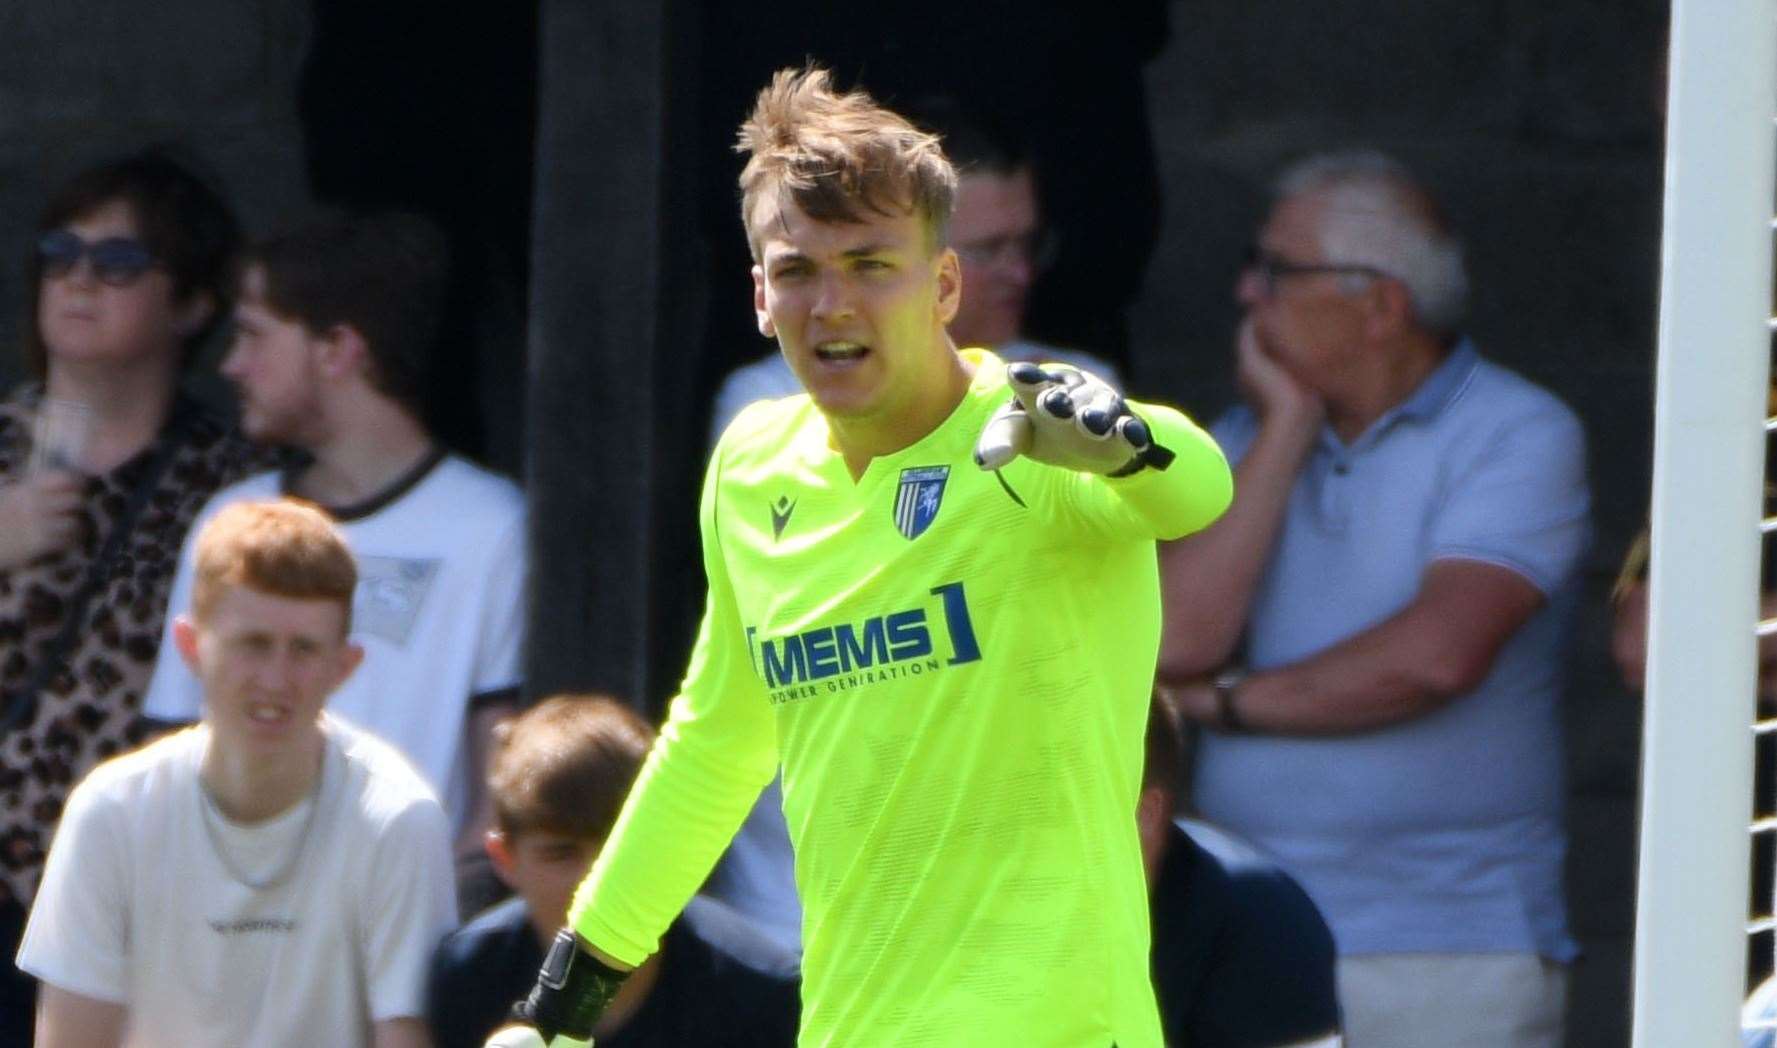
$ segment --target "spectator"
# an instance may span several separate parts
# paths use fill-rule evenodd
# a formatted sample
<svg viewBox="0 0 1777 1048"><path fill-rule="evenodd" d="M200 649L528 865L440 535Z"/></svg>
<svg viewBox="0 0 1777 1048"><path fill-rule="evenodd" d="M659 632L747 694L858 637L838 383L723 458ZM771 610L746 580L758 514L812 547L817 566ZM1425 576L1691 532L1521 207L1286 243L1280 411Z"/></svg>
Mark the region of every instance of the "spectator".
<svg viewBox="0 0 1777 1048"><path fill-rule="evenodd" d="M959 176L949 232L963 271L963 293L947 331L958 345L989 347L1004 360L1068 363L1119 386L1121 380L1111 365L1090 355L1026 339L1022 331L1028 292L1048 253L1030 157L1009 133L965 112L950 99L932 98L912 111L914 122L938 135ZM801 907L795 892L792 852L782 809L781 783L774 779L763 793L715 871L707 890L759 924L775 945L772 955L799 956ZM757 400L778 398L804 392L781 353L774 351L732 372L716 395L711 445L740 411ZM748 962L769 970L769 961L748 956Z"/></svg>
<svg viewBox="0 0 1777 1048"><path fill-rule="evenodd" d="M497 824L485 841L497 871L517 895L446 938L433 960L427 1014L438 1048L476 1048L507 1020L512 1003L528 992L556 930L566 922L570 898L608 834L654 735L635 713L607 697L562 696L549 699L497 728L489 780ZM683 920L667 931L660 950L627 981L595 1030L599 1048L662 1048L717 1043L734 1048L790 1048L796 1041L797 1007L794 983L759 976L704 940Z"/></svg>
<svg viewBox="0 0 1777 1048"><path fill-rule="evenodd" d="M1551 394L1483 358L1461 333L1466 283L1460 245L1430 196L1396 164L1372 153L1314 158L1286 174L1240 285L1239 377L1245 400L1213 429L1238 470L1235 505L1217 525L1164 551L1167 622L1160 666L1186 717L1207 726L1197 757L1194 797L1204 816L1252 840L1299 879L1327 917L1339 949L1339 995L1352 1045L1551 1046L1561 1043L1567 971L1576 949L1566 927L1561 878L1565 840L1559 703L1577 566L1589 537L1583 434L1573 414Z"/></svg>
<svg viewBox="0 0 1777 1048"><path fill-rule="evenodd" d="M1235 837L1199 820L1177 819L1182 743L1178 718L1167 699L1157 692L1149 713L1142 793L1138 816L1151 899L1153 974L1166 1043L1194 1048L1330 1048L1338 1043L1339 1017L1332 936L1316 906L1290 876Z"/></svg>
<svg viewBox="0 0 1777 1048"><path fill-rule="evenodd" d="M938 135L959 176L949 234L962 267L963 293L947 331L958 346L989 348L1005 361L1062 362L1092 373L1117 387L1122 382L1113 365L1091 355L1029 339L1022 333L1030 288L1051 254L1053 245L1039 211L1037 186L1028 151L1009 132L967 112L951 99L936 97L910 109L909 116L917 125ZM732 371L716 395L711 444L743 408L758 400L779 398L804 392L781 353L774 351Z"/></svg>
<svg viewBox="0 0 1777 1048"><path fill-rule="evenodd" d="M197 537L192 610L174 623L175 651L203 683L202 723L102 766L74 789L18 954L20 965L44 981L38 1048L140 1043L223 1048L251 1045L424 1046L429 1043L420 1019L426 958L454 919L446 819L429 789L393 748L324 714L326 700L364 655L347 637L356 570L343 538L319 510L288 502L234 504L207 523Z"/></svg>
<svg viewBox="0 0 1777 1048"><path fill-rule="evenodd" d="M216 489L266 464L260 453L178 389L181 378L230 300L225 275L238 240L236 223L224 201L203 181L162 152L145 152L85 170L56 191L38 221L29 272L24 357L33 377L0 402L0 742L0 949L8 959L16 950L49 843L71 786L101 761L141 741L140 704L181 542L199 509ZM35 984L8 963L0 966L0 1044L29 1044Z"/></svg>
<svg viewBox="0 0 1777 1048"><path fill-rule="evenodd" d="M446 269L441 237L420 219L387 214L320 221L267 240L246 252L234 340L221 369L241 393L244 429L255 441L292 445L310 456L303 467L257 474L217 494L205 515L239 501L289 494L320 504L339 523L358 558L361 576L354 609L354 640L366 650L365 665L338 693L334 710L406 752L442 798L457 837L456 852L466 862L481 855L481 834L490 821L480 776L488 733L501 714L514 708L520 679L525 562L523 502L515 485L446 452L420 423L417 402L435 333ZM187 722L199 714L199 682L177 658L170 629L145 700L146 714L164 722ZM172 593L172 610L188 606L192 583L189 550Z"/></svg>

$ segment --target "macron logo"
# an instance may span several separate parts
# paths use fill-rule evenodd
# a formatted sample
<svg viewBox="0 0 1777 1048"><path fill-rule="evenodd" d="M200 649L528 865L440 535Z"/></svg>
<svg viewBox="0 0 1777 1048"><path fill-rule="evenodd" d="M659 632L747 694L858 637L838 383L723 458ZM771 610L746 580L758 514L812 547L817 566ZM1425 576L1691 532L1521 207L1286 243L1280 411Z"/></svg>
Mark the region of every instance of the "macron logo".
<svg viewBox="0 0 1777 1048"><path fill-rule="evenodd" d="M786 496L780 496L770 507L774 537L774 541L780 538L797 503Z"/></svg>

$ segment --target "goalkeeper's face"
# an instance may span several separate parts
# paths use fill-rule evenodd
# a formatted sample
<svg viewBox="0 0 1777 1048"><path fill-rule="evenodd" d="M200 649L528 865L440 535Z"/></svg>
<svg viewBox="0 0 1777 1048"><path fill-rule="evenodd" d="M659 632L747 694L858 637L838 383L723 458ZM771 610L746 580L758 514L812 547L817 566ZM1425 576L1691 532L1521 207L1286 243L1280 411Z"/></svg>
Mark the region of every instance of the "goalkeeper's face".
<svg viewBox="0 0 1777 1048"><path fill-rule="evenodd" d="M934 246L918 213L874 214L854 223L818 223L788 201L761 206L753 224L760 262L753 269L756 314L762 334L776 337L789 366L820 409L830 417L865 423L920 414L915 406L949 397L947 361L953 350L945 330L961 299L961 275L955 252Z"/></svg>

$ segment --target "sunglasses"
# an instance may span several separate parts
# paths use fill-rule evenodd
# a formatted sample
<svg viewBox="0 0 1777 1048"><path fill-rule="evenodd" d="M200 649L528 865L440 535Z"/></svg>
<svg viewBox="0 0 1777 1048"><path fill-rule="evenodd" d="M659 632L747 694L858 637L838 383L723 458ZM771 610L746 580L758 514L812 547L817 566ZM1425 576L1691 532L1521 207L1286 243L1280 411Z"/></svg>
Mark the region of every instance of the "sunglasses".
<svg viewBox="0 0 1777 1048"><path fill-rule="evenodd" d="M100 281L110 286L121 287L129 285L160 263L140 240L126 237L110 237L90 242L66 229L47 232L39 238L37 248L42 274L50 278L61 278L71 273L83 256L90 259L93 274Z"/></svg>
<svg viewBox="0 0 1777 1048"><path fill-rule="evenodd" d="M1264 294L1268 297L1274 294L1282 280L1294 277L1330 274L1339 275L1358 275L1376 278L1387 278L1389 274L1375 267L1355 264L1307 263L1292 261L1253 245L1249 247L1243 261L1243 268L1255 272L1260 279Z"/></svg>

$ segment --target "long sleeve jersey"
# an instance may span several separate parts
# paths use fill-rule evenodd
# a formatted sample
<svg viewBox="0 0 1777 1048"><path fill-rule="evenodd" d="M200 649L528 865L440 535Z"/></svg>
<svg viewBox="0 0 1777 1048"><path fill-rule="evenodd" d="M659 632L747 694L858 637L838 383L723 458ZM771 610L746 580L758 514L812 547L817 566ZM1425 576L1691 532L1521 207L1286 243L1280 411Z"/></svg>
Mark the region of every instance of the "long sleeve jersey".
<svg viewBox="0 0 1777 1048"><path fill-rule="evenodd" d="M1231 473L1213 441L1180 413L1162 406L1133 406L1177 457L1168 469L1112 479L1017 459L995 473L976 468L971 452L985 422L1010 394L998 359L969 350L975 374L964 400L938 428L903 450L874 459L855 482L807 396L760 403L741 415L717 444L700 505L708 604L687 672L660 736L604 850L576 897L571 923L590 942L626 963L640 962L699 884L779 763L805 923L802 1045L1157 1046L1162 1042L1149 980L1147 903L1135 822L1146 719L1161 627L1156 544L1210 524L1231 501Z"/></svg>

